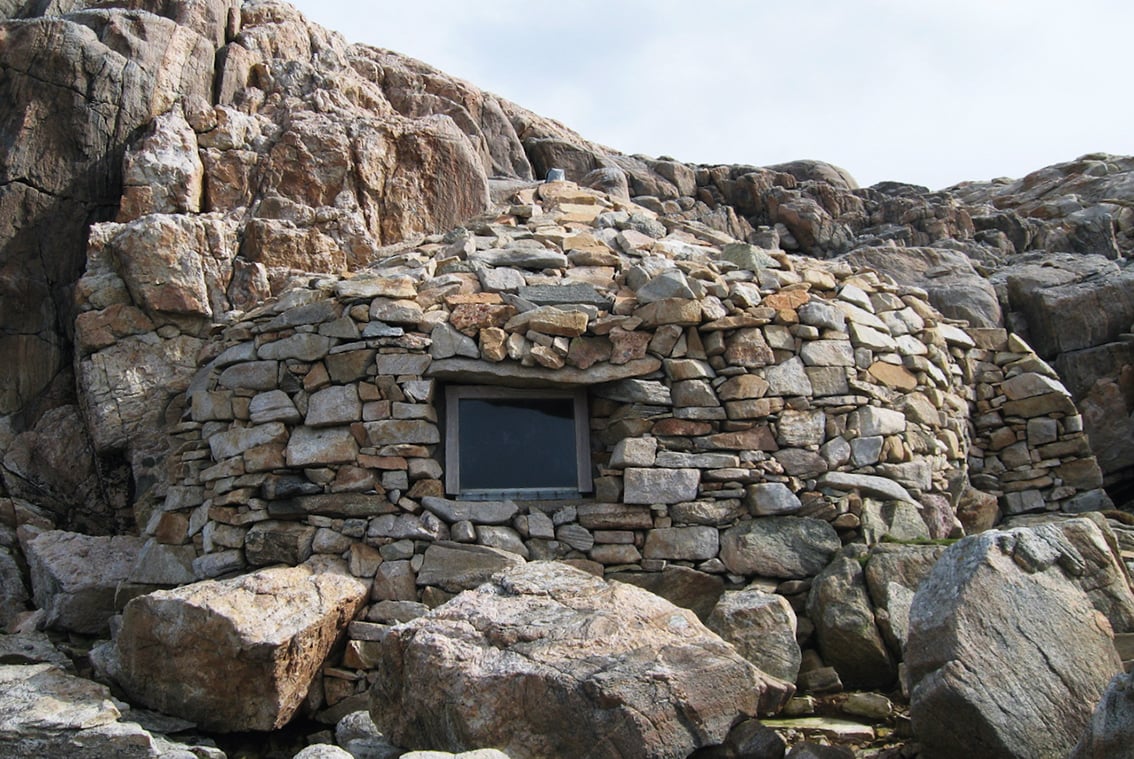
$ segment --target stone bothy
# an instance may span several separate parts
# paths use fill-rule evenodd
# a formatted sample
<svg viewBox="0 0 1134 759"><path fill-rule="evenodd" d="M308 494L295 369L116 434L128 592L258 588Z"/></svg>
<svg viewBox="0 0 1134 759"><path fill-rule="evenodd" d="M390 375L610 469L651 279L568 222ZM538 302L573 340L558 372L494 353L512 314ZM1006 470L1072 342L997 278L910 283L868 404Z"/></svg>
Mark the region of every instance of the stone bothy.
<svg viewBox="0 0 1134 759"><path fill-rule="evenodd" d="M1019 338L997 329L967 329L936 314L921 292L835 262L792 257L734 241L701 225L664 225L646 210L561 181L523 192L505 214L402 250L349 279L318 275L217 330L187 391L186 414L173 433L170 487L144 530L149 542L138 572L174 584L325 554L344 555L355 575L373 580L373 600L441 600L519 558L576 560L602 572L654 572L679 564L741 584L754 578L802 579L817 573L847 540L943 538L1002 513L1101 508L1101 476L1074 405L1054 374Z"/></svg>

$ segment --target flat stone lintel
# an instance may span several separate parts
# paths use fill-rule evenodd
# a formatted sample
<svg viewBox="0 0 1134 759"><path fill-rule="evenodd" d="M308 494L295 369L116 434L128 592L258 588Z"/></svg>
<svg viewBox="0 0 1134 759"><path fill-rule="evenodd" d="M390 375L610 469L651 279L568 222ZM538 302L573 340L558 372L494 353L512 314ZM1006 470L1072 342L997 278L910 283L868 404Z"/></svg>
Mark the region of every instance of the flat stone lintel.
<svg viewBox="0 0 1134 759"><path fill-rule="evenodd" d="M661 360L652 357L632 360L622 365L604 363L584 370L568 367L553 370L542 367L526 367L513 362L494 363L475 359L455 358L433 361L426 373L428 377L444 380L503 385L518 387L586 386L642 376L657 371L661 366Z"/></svg>

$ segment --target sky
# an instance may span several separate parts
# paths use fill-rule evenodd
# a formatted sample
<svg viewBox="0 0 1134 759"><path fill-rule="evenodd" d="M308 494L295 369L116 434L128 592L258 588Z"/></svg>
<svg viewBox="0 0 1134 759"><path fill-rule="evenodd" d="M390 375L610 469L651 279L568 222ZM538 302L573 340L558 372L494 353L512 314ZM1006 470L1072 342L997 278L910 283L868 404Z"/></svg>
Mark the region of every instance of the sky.
<svg viewBox="0 0 1134 759"><path fill-rule="evenodd" d="M845 168L864 186L890 179L940 188L962 181L1014 177L1092 152L1134 155L1134 100L1129 89L1134 3L1124 0L706 0L292 0L309 19L343 34L348 39L405 53L574 129L585 137L623 152L672 157L690 163L767 165L801 158L820 159Z"/></svg>

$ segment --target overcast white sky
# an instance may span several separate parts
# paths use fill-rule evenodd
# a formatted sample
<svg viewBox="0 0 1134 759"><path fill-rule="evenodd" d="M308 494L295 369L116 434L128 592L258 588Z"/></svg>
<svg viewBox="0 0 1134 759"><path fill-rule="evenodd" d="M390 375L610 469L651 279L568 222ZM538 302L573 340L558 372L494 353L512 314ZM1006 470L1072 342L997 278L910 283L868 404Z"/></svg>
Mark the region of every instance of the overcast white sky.
<svg viewBox="0 0 1134 759"><path fill-rule="evenodd" d="M344 34L348 40L398 50L561 122L590 139L628 153L671 156L687 162L769 164L800 158L818 158L847 168L863 186L890 178L939 188L964 180L1016 176L1093 151L1134 155L1134 100L1130 87L1134 3L1126 0L513 0L299 0L293 3L310 19Z"/></svg>

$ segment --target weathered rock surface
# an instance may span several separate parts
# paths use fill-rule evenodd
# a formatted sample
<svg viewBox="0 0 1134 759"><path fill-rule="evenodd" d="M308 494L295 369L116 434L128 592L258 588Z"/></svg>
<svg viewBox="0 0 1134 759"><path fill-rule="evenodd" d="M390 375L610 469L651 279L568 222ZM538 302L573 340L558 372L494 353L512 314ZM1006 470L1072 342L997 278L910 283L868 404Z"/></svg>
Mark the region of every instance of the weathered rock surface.
<svg viewBox="0 0 1134 759"><path fill-rule="evenodd" d="M66 404L46 411L34 427L17 435L0 460L0 475L9 494L32 501L50 512L56 525L62 528L92 534L110 534L126 529L133 524L133 515L124 498L107 496L116 490L106 486L129 476L128 467L103 460L97 466L90 434L78 405Z"/></svg>
<svg viewBox="0 0 1134 759"><path fill-rule="evenodd" d="M40 533L26 542L25 547L35 604L46 612L45 625L52 628L90 634L106 633L111 616L120 610L116 602L120 585L128 580L143 544L143 539L129 536L97 537L54 530Z"/></svg>
<svg viewBox="0 0 1134 759"><path fill-rule="evenodd" d="M308 566L264 569L226 581L208 581L138 597L127 605L114 640L98 650L101 665L131 698L149 707L196 722L204 728L220 732L276 729L289 721L301 705L310 684L331 647L365 599L366 585L330 567Z"/></svg>
<svg viewBox="0 0 1134 759"><path fill-rule="evenodd" d="M8 414L35 400L68 364L66 340L54 325L70 321L72 311L65 290L81 274L87 225L93 220L106 219L119 200L123 151L133 132L169 107L178 97L201 97L211 92L215 46L195 31L154 13L130 16L120 11L83 11L74 19L42 16L0 26L0 92L6 105L0 127L8 148L0 161L0 234L6 254L3 286L3 355L10 357L0 370L0 413Z"/></svg>
<svg viewBox="0 0 1134 759"><path fill-rule="evenodd" d="M973 327L998 327L1002 325L1002 309L993 285L973 268L972 262L964 253L947 249L910 247L895 248L891 247L855 249L844 258L855 268L873 268L886 274L901 284L924 287L932 304L947 317L967 320Z"/></svg>
<svg viewBox="0 0 1134 759"><path fill-rule="evenodd" d="M1054 524L1040 527L988 532L964 539L947 550L916 593L910 613L910 629L906 651L913 725L927 757L965 754L1029 757L1063 757L1076 744L1111 677L1121 669L1110 624L1076 581L1087 571L1087 561Z"/></svg>
<svg viewBox="0 0 1134 759"><path fill-rule="evenodd" d="M829 524L820 520L800 517L769 517L740 524L724 532L721 538L721 559L730 571L739 574L752 574L770 577L797 578L816 575L830 562L840 545L836 532Z"/></svg>
<svg viewBox="0 0 1134 759"><path fill-rule="evenodd" d="M4 747L4 755L13 759L34 759L46 756L64 756L79 759L102 759L111 756L127 759L155 759L162 757L204 756L215 759L224 755L217 750L176 744L148 732L136 723L124 720L122 711L115 704L107 687L66 673L51 664L0 665L0 742Z"/></svg>
<svg viewBox="0 0 1134 759"><path fill-rule="evenodd" d="M875 621L892 654L898 658L902 658L908 637L909 623L909 612L916 590L945 550L945 546L926 545L880 544L872 547L865 561L864 576L872 605Z"/></svg>
<svg viewBox="0 0 1134 759"><path fill-rule="evenodd" d="M14 621L18 615L26 611L30 595L21 569L10 549L0 546L0 629L7 629L10 623Z"/></svg>
<svg viewBox="0 0 1134 759"><path fill-rule="evenodd" d="M737 648L738 652L763 672L787 682L794 682L799 671L801 654L796 638L797 618L789 603L783 596L748 589L739 591L725 591L706 621L706 626Z"/></svg>
<svg viewBox="0 0 1134 759"><path fill-rule="evenodd" d="M896 661L882 639L869 594L862 565L856 556L844 554L836 559L814 579L807 603L807 614L814 624L819 648L825 662L836 669L842 682L850 688L885 688L892 685L897 675Z"/></svg>
<svg viewBox="0 0 1134 759"><path fill-rule="evenodd" d="M496 745L513 757L558 755L684 757L697 747L721 742L736 717L775 710L793 687L763 675L726 644L703 628L693 615L637 588L608 583L559 563L534 562L504 574L491 583L465 593L422 618L393 629L382 645L382 673L371 692L371 713L376 724L400 745L459 751L478 745Z"/></svg>
<svg viewBox="0 0 1134 759"><path fill-rule="evenodd" d="M1067 759L1106 759L1128 755L1134 742L1134 691L1131 686L1131 674L1123 673L1115 676L1110 682L1079 741L1069 755Z"/></svg>

